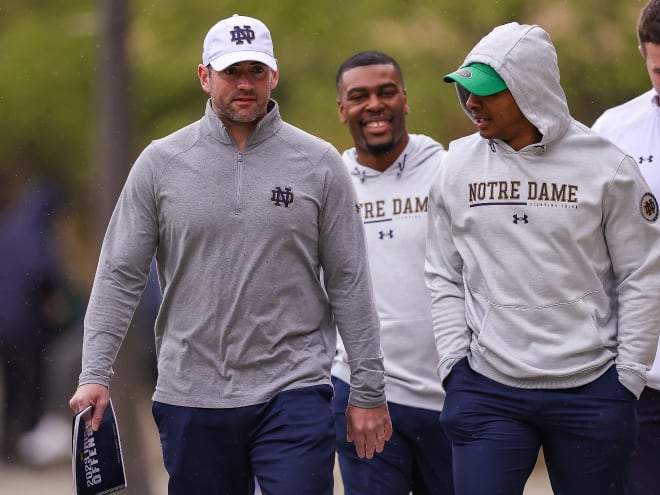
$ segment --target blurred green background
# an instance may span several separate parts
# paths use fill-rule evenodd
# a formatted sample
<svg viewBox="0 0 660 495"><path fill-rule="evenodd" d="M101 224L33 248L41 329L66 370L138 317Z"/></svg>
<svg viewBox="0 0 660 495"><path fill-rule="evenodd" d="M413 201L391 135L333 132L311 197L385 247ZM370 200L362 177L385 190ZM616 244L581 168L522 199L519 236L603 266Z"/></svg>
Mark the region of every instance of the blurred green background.
<svg viewBox="0 0 660 495"><path fill-rule="evenodd" d="M474 130L458 104L453 86L441 83L441 76L459 66L469 49L495 26L506 22L539 23L550 33L557 48L563 84L573 116L589 126L602 111L651 87L637 47L635 25L643 0L345 0L104 0L0 0L0 164L4 178L46 177L67 193L64 221L68 238L68 253L79 276L88 281L98 252L89 234L100 221L94 216L103 175L98 172L108 148L102 148L100 127L103 117L100 89L114 77L114 67L107 66L103 20L116 9L126 8L125 52L128 69L127 81L120 80L128 100L110 103L126 107L130 126L127 157L109 165L122 182L131 161L151 139L158 138L201 117L206 99L196 77L203 37L215 22L234 13L258 17L270 27L281 69L280 83L272 96L279 101L284 119L328 140L341 150L351 146L348 131L338 122L334 81L337 66L352 53L366 49L383 50L397 59L403 68L411 108L408 130L431 135L444 144Z"/></svg>

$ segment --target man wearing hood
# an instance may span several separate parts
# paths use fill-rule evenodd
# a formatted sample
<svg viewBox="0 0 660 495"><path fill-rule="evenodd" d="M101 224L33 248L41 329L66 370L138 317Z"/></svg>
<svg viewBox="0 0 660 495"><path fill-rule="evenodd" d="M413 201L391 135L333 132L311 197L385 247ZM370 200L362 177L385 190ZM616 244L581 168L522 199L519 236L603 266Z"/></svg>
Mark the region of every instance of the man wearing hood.
<svg viewBox="0 0 660 495"><path fill-rule="evenodd" d="M333 400L338 458L346 495L380 494L385 495L453 494L451 471L451 446L439 422L444 393L437 377L438 358L433 341L430 294L424 283L424 260L429 186L440 167L441 160L446 152L443 146L428 136L408 133L406 119L409 109L403 75L399 64L389 55L375 51L363 51L350 56L338 69L336 80L339 118L348 128L355 146L343 153L343 158L357 192L366 233L370 268L380 325L381 344L385 358L386 394L394 432L386 449L370 460L360 459L346 437L345 411L348 403L350 376L350 360L340 338L332 370L335 395Z"/></svg>
<svg viewBox="0 0 660 495"><path fill-rule="evenodd" d="M453 444L454 478L457 494L521 494L542 446L553 491L564 494L625 494L628 464L636 432L634 403L644 387L658 339L660 272L660 230L658 204L633 159L571 117L561 85L555 50L548 33L538 26L510 23L496 28L475 46L459 69L443 78L455 83L460 103L479 132L452 142L430 194L426 263L427 284L431 290L434 333L440 358L439 373L447 396L440 420Z"/></svg>

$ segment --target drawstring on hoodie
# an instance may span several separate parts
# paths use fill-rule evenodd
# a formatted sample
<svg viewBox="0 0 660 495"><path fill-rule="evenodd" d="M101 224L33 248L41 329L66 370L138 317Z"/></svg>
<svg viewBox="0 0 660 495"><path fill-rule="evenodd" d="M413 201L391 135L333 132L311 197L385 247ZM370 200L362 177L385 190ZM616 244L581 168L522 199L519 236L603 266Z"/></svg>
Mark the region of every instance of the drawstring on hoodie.
<svg viewBox="0 0 660 495"><path fill-rule="evenodd" d="M534 145L534 152L537 154L541 154L545 152L546 150L546 144L538 144ZM492 152L496 152L496 143L493 139L489 139L488 143L490 148Z"/></svg>
<svg viewBox="0 0 660 495"><path fill-rule="evenodd" d="M402 158L396 165L398 169L397 175L396 173L397 178L401 178L406 166L407 154L404 154ZM357 176L361 183L365 182L368 176L365 170L361 170L355 165L353 174Z"/></svg>
<svg viewBox="0 0 660 495"><path fill-rule="evenodd" d="M361 183L364 183L366 178L366 174L365 171L361 171L358 167L354 167L355 175L357 175Z"/></svg>
<svg viewBox="0 0 660 495"><path fill-rule="evenodd" d="M402 175L405 168L406 161L407 157L407 154L404 154L403 159L397 164L399 169L399 172L397 172L397 178L400 178Z"/></svg>

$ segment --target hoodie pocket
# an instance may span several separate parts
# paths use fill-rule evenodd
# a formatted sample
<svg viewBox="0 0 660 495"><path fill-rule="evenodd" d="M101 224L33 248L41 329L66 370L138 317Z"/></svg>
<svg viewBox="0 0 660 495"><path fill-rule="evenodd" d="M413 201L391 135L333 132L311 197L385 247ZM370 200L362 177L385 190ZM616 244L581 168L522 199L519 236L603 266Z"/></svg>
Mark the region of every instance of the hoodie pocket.
<svg viewBox="0 0 660 495"><path fill-rule="evenodd" d="M600 336L590 306L580 299L575 301L535 308L489 305L483 320L481 331L477 339L475 352L480 353L487 362L501 373L518 378L532 378L542 376L567 376L586 369L602 361L605 345Z"/></svg>

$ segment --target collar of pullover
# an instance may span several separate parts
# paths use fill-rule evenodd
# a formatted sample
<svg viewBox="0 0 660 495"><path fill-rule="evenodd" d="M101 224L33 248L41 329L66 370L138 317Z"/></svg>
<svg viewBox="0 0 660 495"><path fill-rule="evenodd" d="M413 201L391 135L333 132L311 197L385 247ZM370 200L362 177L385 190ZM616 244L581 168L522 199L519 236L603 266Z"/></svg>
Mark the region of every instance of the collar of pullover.
<svg viewBox="0 0 660 495"><path fill-rule="evenodd" d="M268 113L259 122L248 139L245 148L246 150L258 144L266 139L276 133L283 123L279 111L279 107L276 101L271 99L268 104ZM211 106L210 100L208 100L206 105L205 114L203 120L208 133L224 144L229 144L234 145L233 140L220 118L216 115Z"/></svg>

